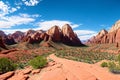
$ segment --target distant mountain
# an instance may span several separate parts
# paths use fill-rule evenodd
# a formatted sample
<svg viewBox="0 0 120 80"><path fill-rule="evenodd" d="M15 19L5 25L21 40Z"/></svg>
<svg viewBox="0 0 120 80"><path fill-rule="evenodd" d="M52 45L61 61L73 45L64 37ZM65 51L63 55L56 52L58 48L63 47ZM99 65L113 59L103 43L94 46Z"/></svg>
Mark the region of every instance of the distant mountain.
<svg viewBox="0 0 120 80"><path fill-rule="evenodd" d="M118 20L112 27L108 32L105 30L100 31L97 35L88 40L87 44L88 43L90 44L93 43L98 43L96 44L100 43L98 44L103 43L120 43L120 20Z"/></svg>
<svg viewBox="0 0 120 80"><path fill-rule="evenodd" d="M6 47L4 42L3 41L2 37L0 35L0 52L2 47L2 49L7 49L7 47Z"/></svg>
<svg viewBox="0 0 120 80"><path fill-rule="evenodd" d="M3 39L3 42L5 42L5 44L9 45L9 44L11 45L12 44L25 42L33 44L34 43L39 43L43 42L46 44L44 45L49 45L50 40L51 41L57 43L61 43L72 46L81 46L83 45L77 36L73 31L70 25L69 24L65 24L62 28L61 30L60 27L55 25L56 26L51 27L48 31L36 30L38 31L32 30L28 30L28 31L24 33L19 31L16 31L15 33L7 35L2 31L0 31L1 35Z"/></svg>

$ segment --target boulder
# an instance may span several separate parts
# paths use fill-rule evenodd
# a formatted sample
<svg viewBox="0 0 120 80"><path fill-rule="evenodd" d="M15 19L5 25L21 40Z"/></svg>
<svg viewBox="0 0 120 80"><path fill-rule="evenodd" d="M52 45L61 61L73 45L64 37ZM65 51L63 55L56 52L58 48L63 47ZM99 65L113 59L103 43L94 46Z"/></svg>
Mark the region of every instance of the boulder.
<svg viewBox="0 0 120 80"><path fill-rule="evenodd" d="M3 73L5 74L0 75L0 80L6 80L12 76L14 75L14 71L10 71L12 72Z"/></svg>

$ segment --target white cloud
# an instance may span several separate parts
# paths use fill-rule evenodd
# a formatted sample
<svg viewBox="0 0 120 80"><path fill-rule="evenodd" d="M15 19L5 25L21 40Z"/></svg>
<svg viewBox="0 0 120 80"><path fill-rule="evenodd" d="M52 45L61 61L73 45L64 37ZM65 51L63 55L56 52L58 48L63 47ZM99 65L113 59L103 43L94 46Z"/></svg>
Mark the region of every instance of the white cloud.
<svg viewBox="0 0 120 80"><path fill-rule="evenodd" d="M11 8L10 13L12 13L18 10L16 9L18 8Z"/></svg>
<svg viewBox="0 0 120 80"><path fill-rule="evenodd" d="M16 10L21 8L18 8L10 7L9 3L7 4L2 1L0 1L0 17L2 17L10 13L12 13L16 11L18 11Z"/></svg>
<svg viewBox="0 0 120 80"><path fill-rule="evenodd" d="M72 22L68 21L56 20L51 20L49 21L43 21L38 23L39 29L47 30L51 28L52 26L56 25L60 27L61 27L66 24L71 24L69 25L73 28L75 28L79 26L83 24L77 25L79 24L73 24Z"/></svg>
<svg viewBox="0 0 120 80"><path fill-rule="evenodd" d="M3 30L6 34L10 34L15 32L16 31L26 32L27 31L31 29L2 29L2 32Z"/></svg>
<svg viewBox="0 0 120 80"><path fill-rule="evenodd" d="M15 8L19 9L22 7L18 6Z"/></svg>
<svg viewBox="0 0 120 80"><path fill-rule="evenodd" d="M84 41L82 40L87 40L96 35L97 35L97 32L96 31L88 30L75 30L74 32L77 34L80 39L80 40Z"/></svg>
<svg viewBox="0 0 120 80"><path fill-rule="evenodd" d="M12 28L10 27L23 24L27 24L31 22L35 21L35 19L29 15L25 14L19 14L21 15L7 17L2 17L2 19L0 21L0 28Z"/></svg>
<svg viewBox="0 0 120 80"><path fill-rule="evenodd" d="M22 0L26 6L33 6L37 5L40 1L43 1L41 0Z"/></svg>
<svg viewBox="0 0 120 80"><path fill-rule="evenodd" d="M0 1L0 17L4 16L4 15L8 14L9 6L7 5L2 1Z"/></svg>

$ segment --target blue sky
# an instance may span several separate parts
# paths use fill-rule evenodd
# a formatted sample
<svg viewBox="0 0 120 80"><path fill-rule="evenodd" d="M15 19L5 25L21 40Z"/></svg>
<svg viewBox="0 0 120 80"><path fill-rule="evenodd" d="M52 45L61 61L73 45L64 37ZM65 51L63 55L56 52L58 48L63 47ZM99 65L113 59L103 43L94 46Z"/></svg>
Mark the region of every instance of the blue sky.
<svg viewBox="0 0 120 80"><path fill-rule="evenodd" d="M46 30L53 26L53 25L57 25L61 27L65 24L67 23L71 25L73 29L78 35L81 40L85 40L88 39L94 35L96 35L100 30L105 29L109 30L112 25L118 20L120 19L120 0L0 0L0 30L2 30L6 32L7 33L12 33L17 30L23 31L23 32L28 30L29 29L35 29L33 30L41 29Z"/></svg>

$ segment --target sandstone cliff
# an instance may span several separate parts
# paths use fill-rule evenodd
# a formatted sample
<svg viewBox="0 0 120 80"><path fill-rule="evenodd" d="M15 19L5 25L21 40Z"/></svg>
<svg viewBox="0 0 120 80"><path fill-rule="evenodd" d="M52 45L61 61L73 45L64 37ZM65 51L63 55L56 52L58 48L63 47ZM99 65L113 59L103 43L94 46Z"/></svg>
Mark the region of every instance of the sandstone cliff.
<svg viewBox="0 0 120 80"><path fill-rule="evenodd" d="M100 43L98 44L103 43L120 43L120 20L118 20L112 27L109 31L108 33L106 30L102 30L102 31L98 33L99 34L95 36L91 39L87 41L89 42L86 42L91 44L92 43L98 43L96 44Z"/></svg>

